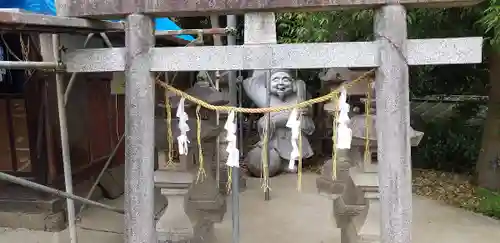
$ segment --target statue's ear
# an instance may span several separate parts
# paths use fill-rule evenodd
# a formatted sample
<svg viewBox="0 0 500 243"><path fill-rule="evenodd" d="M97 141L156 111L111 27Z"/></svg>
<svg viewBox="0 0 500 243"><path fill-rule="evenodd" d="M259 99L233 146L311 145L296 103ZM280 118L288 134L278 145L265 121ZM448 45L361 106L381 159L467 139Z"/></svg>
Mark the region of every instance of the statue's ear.
<svg viewBox="0 0 500 243"><path fill-rule="evenodd" d="M294 93L295 93L298 91L298 87L297 83L299 82L293 82L292 88Z"/></svg>

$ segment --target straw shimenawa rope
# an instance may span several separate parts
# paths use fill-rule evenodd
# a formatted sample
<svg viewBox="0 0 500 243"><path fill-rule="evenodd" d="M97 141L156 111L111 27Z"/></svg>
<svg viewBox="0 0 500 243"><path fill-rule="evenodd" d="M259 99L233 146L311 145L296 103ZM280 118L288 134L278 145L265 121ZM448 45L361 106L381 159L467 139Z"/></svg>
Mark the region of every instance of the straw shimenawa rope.
<svg viewBox="0 0 500 243"><path fill-rule="evenodd" d="M197 123L197 138L199 165L196 182L202 181L206 176L204 165L203 153L201 141L201 120L199 112L202 107L209 110L218 111L246 113L265 113L286 111L288 110L305 108L314 104L332 100L336 105L338 98L340 87L323 96L308 100L292 105L275 107L255 108L247 108L228 106L220 106L212 105L202 100L188 94L156 78L156 83L167 90L196 104L197 104L196 113ZM263 168L261 178L263 179L261 187L265 190L270 190L268 182L268 166L266 161L268 156L267 150L269 138L269 132L265 128L263 136L262 167ZM332 179L336 179L337 172L336 167L337 158L336 147L337 128L336 127L337 115L335 111L333 120L332 149L332 158L333 162L332 175ZM299 136L299 148L300 154L298 162L298 182L297 189L301 191L302 169L302 136ZM171 107L167 96L166 98L166 106L168 123L169 139L169 150L172 151L173 143L171 132ZM357 83L368 78L374 73L375 69L372 69L351 82L341 86L347 89ZM229 184L232 180L232 170L228 167L228 191L231 190ZM171 155L169 151L169 163L171 160Z"/></svg>
<svg viewBox="0 0 500 243"><path fill-rule="evenodd" d="M371 155L370 152L370 142L369 138L370 134L371 118L370 116L371 102L371 93L369 89L366 94L365 109L365 142L364 161L366 164L369 160Z"/></svg>
<svg viewBox="0 0 500 243"><path fill-rule="evenodd" d="M339 114L338 103L339 100L338 93L335 93L334 96L333 101L334 99L335 108L333 113L332 130L332 175L332 180L336 180L337 176L337 119Z"/></svg>
<svg viewBox="0 0 500 243"><path fill-rule="evenodd" d="M202 150L201 137L201 122L200 111L201 107L199 104L196 109L196 113L197 123L196 121L197 127L197 139L198 153L199 165L196 182L201 182L205 179L206 175L204 164L203 149Z"/></svg>
<svg viewBox="0 0 500 243"><path fill-rule="evenodd" d="M184 98L202 107L210 110L230 112L231 111L242 113L251 113L255 114L260 113L260 114L274 112L279 112L288 110L304 108L310 106L314 104L321 103L333 99L335 94L340 93L339 89L332 90L331 92L323 96L308 100L295 104L291 105L274 107L256 108L246 108L230 106L222 106L212 105L202 100L188 94L164 82L157 79L156 83L162 87L169 90L175 94ZM374 69L364 73L364 74L359 77L348 84L342 86L347 89L357 83L367 78L374 73Z"/></svg>
<svg viewBox="0 0 500 243"><path fill-rule="evenodd" d="M173 158L173 142L172 123L172 114L171 105L167 90L165 90L165 107L167 118L167 131L168 150L168 156L167 167L170 167L174 165Z"/></svg>

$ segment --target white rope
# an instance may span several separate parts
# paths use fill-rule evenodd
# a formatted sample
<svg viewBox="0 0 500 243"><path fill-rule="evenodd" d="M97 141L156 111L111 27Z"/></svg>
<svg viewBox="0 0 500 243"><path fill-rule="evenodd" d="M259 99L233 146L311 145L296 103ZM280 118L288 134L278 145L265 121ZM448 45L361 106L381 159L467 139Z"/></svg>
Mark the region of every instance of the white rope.
<svg viewBox="0 0 500 243"><path fill-rule="evenodd" d="M293 170L295 170L295 163L299 158L300 154L299 147L298 143L300 134L300 120L299 118L297 109L293 109L286 124L287 127L291 129L291 141L292 149L289 162L288 169Z"/></svg>
<svg viewBox="0 0 500 243"><path fill-rule="evenodd" d="M180 155L187 155L188 153L188 143L190 143L187 136L187 132L190 131L189 125L187 124L188 116L184 109L185 103L185 98L181 98L181 99L178 106L176 115L179 119L178 127L180 131L180 135L177 137L179 150L178 148L178 150Z"/></svg>
<svg viewBox="0 0 500 243"><path fill-rule="evenodd" d="M347 101L347 93L345 88L342 88L338 103L338 107L340 111L339 113L339 117L337 120L338 124L337 129L337 149L350 149L351 147L352 136L352 132L348 125L350 119L348 114L350 107Z"/></svg>

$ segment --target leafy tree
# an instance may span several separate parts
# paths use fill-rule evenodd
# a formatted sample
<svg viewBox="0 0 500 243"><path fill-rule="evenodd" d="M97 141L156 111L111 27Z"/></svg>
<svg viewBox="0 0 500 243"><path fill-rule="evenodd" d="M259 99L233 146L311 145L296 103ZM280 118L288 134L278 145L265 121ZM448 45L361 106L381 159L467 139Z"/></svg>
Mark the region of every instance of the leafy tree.
<svg viewBox="0 0 500 243"><path fill-rule="evenodd" d="M475 65L456 65L411 67L411 90L413 96L421 96L433 94L462 94L489 95L488 113L484 128L481 149L475 153L471 153L470 149L463 153L464 158L462 163L471 163L467 166L456 166L470 169L479 154L477 165L478 178L479 185L491 189L500 189L500 115L500 44L500 13L499 0L492 0L476 6L465 8L437 9L414 9L408 10L408 32L409 38L429 38L475 36L487 36L487 42L484 50L485 62ZM355 11L354 10L316 13L286 13L278 15L278 24L279 42L284 43L342 41L357 41L373 39L373 10ZM439 150L434 140L434 147L427 146L430 153L427 159L452 159L456 161L445 161L445 163L461 161L456 156L457 148L472 148L479 146L479 142L471 146L471 139L464 139L464 136L475 136L476 132L462 126L469 131L462 131L462 137L455 137L460 135L460 129L454 125L453 134L449 133L448 138L444 143L449 144L448 154L433 152ZM435 129L441 130L449 126L444 124ZM473 110L477 108L467 107ZM441 132L436 134L445 134Z"/></svg>
<svg viewBox="0 0 500 243"><path fill-rule="evenodd" d="M480 150L476 168L478 178L478 184L483 187L493 190L500 190L500 100L500 1L496 0L491 0L482 17L479 22L484 28L485 32L488 37L488 45L486 47L488 56L489 74L489 96L487 117L484 126L482 141L482 145Z"/></svg>

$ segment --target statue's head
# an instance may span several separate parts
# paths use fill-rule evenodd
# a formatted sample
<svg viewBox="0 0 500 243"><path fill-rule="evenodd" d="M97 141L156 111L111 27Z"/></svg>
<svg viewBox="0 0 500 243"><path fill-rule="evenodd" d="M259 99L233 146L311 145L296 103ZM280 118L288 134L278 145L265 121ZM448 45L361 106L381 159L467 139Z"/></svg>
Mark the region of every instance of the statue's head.
<svg viewBox="0 0 500 243"><path fill-rule="evenodd" d="M273 70L271 74L271 82L270 93L275 95L279 97L279 98L283 100L286 96L292 94L294 91L294 85L295 80L292 77L289 70L280 69L278 70Z"/></svg>

